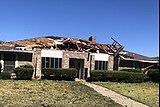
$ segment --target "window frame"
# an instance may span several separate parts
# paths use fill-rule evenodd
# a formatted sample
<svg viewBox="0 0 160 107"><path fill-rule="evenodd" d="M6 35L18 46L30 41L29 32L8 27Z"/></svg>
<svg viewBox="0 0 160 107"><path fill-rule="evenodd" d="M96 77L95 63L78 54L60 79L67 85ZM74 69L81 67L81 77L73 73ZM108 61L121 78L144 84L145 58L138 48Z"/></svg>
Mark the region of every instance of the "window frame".
<svg viewBox="0 0 160 107"><path fill-rule="evenodd" d="M95 65L94 69L97 70L108 70L108 61L95 60Z"/></svg>
<svg viewBox="0 0 160 107"><path fill-rule="evenodd" d="M41 67L44 68L62 68L62 58L48 57L42 57L41 60L42 58L42 62ZM57 62L56 63L56 61L57 61ZM47 65L47 63L48 63L48 64Z"/></svg>

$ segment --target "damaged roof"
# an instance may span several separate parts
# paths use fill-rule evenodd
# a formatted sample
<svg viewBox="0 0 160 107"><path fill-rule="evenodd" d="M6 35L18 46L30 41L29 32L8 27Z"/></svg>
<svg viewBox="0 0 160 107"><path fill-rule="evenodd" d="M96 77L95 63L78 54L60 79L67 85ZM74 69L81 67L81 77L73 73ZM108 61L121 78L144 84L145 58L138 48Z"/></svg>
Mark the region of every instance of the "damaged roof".
<svg viewBox="0 0 160 107"><path fill-rule="evenodd" d="M126 51L122 51L124 47L115 40L112 38L113 41L115 41L111 44L101 44L88 40L81 39L75 38L58 37L56 36L44 36L46 37L33 38L29 39L21 40L10 42L4 42L0 44L0 50L19 50L21 46L24 50L33 50L34 48L49 49L56 49L63 50L74 51L78 51L83 52L81 51L92 52L97 52L111 54L118 55L116 54L123 56L123 58L127 59L142 60L155 61L159 61L159 57L157 58L152 58L148 57L138 54L131 52Z"/></svg>
<svg viewBox="0 0 160 107"><path fill-rule="evenodd" d="M102 53L106 53L110 54L111 53L115 53L118 49L115 44L101 44L97 43L87 40L80 39L74 38L57 37L55 36L45 36L47 37L34 38L30 39L20 40L12 42L8 42L0 44L0 48L3 47L10 47L14 48L19 47L24 47L25 50L33 50L35 48L49 49L51 48L63 50L76 51L82 51L97 52L97 50Z"/></svg>
<svg viewBox="0 0 160 107"><path fill-rule="evenodd" d="M126 54L121 55L125 58L128 59L141 60L154 61L159 61L159 57L149 57L145 56L135 53L127 51L122 51Z"/></svg>

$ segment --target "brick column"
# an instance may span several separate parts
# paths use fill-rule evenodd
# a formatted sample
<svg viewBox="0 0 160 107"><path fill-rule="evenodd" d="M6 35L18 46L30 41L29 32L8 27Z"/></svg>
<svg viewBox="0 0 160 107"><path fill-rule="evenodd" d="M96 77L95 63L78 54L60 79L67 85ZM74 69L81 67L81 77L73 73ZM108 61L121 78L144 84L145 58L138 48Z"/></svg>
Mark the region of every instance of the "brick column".
<svg viewBox="0 0 160 107"><path fill-rule="evenodd" d="M113 70L114 62L114 56L112 55L110 55L108 61L108 70Z"/></svg>
<svg viewBox="0 0 160 107"><path fill-rule="evenodd" d="M33 64L34 68L33 79L40 79L41 77L41 50L39 49L34 49L32 59Z"/></svg>

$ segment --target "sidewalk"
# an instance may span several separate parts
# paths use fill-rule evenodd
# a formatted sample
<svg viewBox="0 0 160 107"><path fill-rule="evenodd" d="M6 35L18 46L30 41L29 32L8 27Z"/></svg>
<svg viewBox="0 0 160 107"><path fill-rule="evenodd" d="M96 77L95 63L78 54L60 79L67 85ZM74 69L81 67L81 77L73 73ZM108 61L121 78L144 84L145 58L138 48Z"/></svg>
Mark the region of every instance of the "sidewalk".
<svg viewBox="0 0 160 107"><path fill-rule="evenodd" d="M96 91L104 96L106 96L110 98L115 101L115 102L120 104L125 107L150 107L139 102L133 100L117 93L113 91L108 89L101 86L96 85L91 83L85 82L80 82L83 84L92 88Z"/></svg>

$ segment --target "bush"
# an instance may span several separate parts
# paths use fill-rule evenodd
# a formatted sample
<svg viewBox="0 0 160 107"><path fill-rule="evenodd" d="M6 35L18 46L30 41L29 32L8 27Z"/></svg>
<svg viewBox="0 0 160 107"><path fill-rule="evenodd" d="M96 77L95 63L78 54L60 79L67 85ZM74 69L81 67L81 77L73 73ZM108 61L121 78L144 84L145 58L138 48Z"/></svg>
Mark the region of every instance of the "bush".
<svg viewBox="0 0 160 107"><path fill-rule="evenodd" d="M149 80L154 82L159 83L159 69L150 69L147 74L149 76Z"/></svg>
<svg viewBox="0 0 160 107"><path fill-rule="evenodd" d="M45 79L60 80L74 80L77 74L77 69L71 68L67 69L59 68L44 68L42 72L43 72L44 76Z"/></svg>
<svg viewBox="0 0 160 107"><path fill-rule="evenodd" d="M3 72L0 74L0 79L11 79L11 72L5 72L7 71Z"/></svg>
<svg viewBox="0 0 160 107"><path fill-rule="evenodd" d="M119 71L125 71L129 72L142 73L144 71L140 69L122 69Z"/></svg>
<svg viewBox="0 0 160 107"><path fill-rule="evenodd" d="M33 70L34 72L33 67L30 66L32 65L25 65L15 68L14 73L15 73L18 80L31 80L32 78L33 72Z"/></svg>
<svg viewBox="0 0 160 107"><path fill-rule="evenodd" d="M27 65L22 65L19 67L24 68L33 68L33 66L29 64L25 64Z"/></svg>
<svg viewBox="0 0 160 107"><path fill-rule="evenodd" d="M44 79L51 79L55 79L55 76L54 78L52 77L56 75L55 74L55 69L51 68L44 68L43 67L42 72L44 75Z"/></svg>
<svg viewBox="0 0 160 107"><path fill-rule="evenodd" d="M148 80L148 76L144 75L146 74L140 73L127 72L123 71L100 71L94 70L96 71L91 71L90 80L88 81L105 81L120 82L135 83L139 82L138 83L147 81Z"/></svg>

